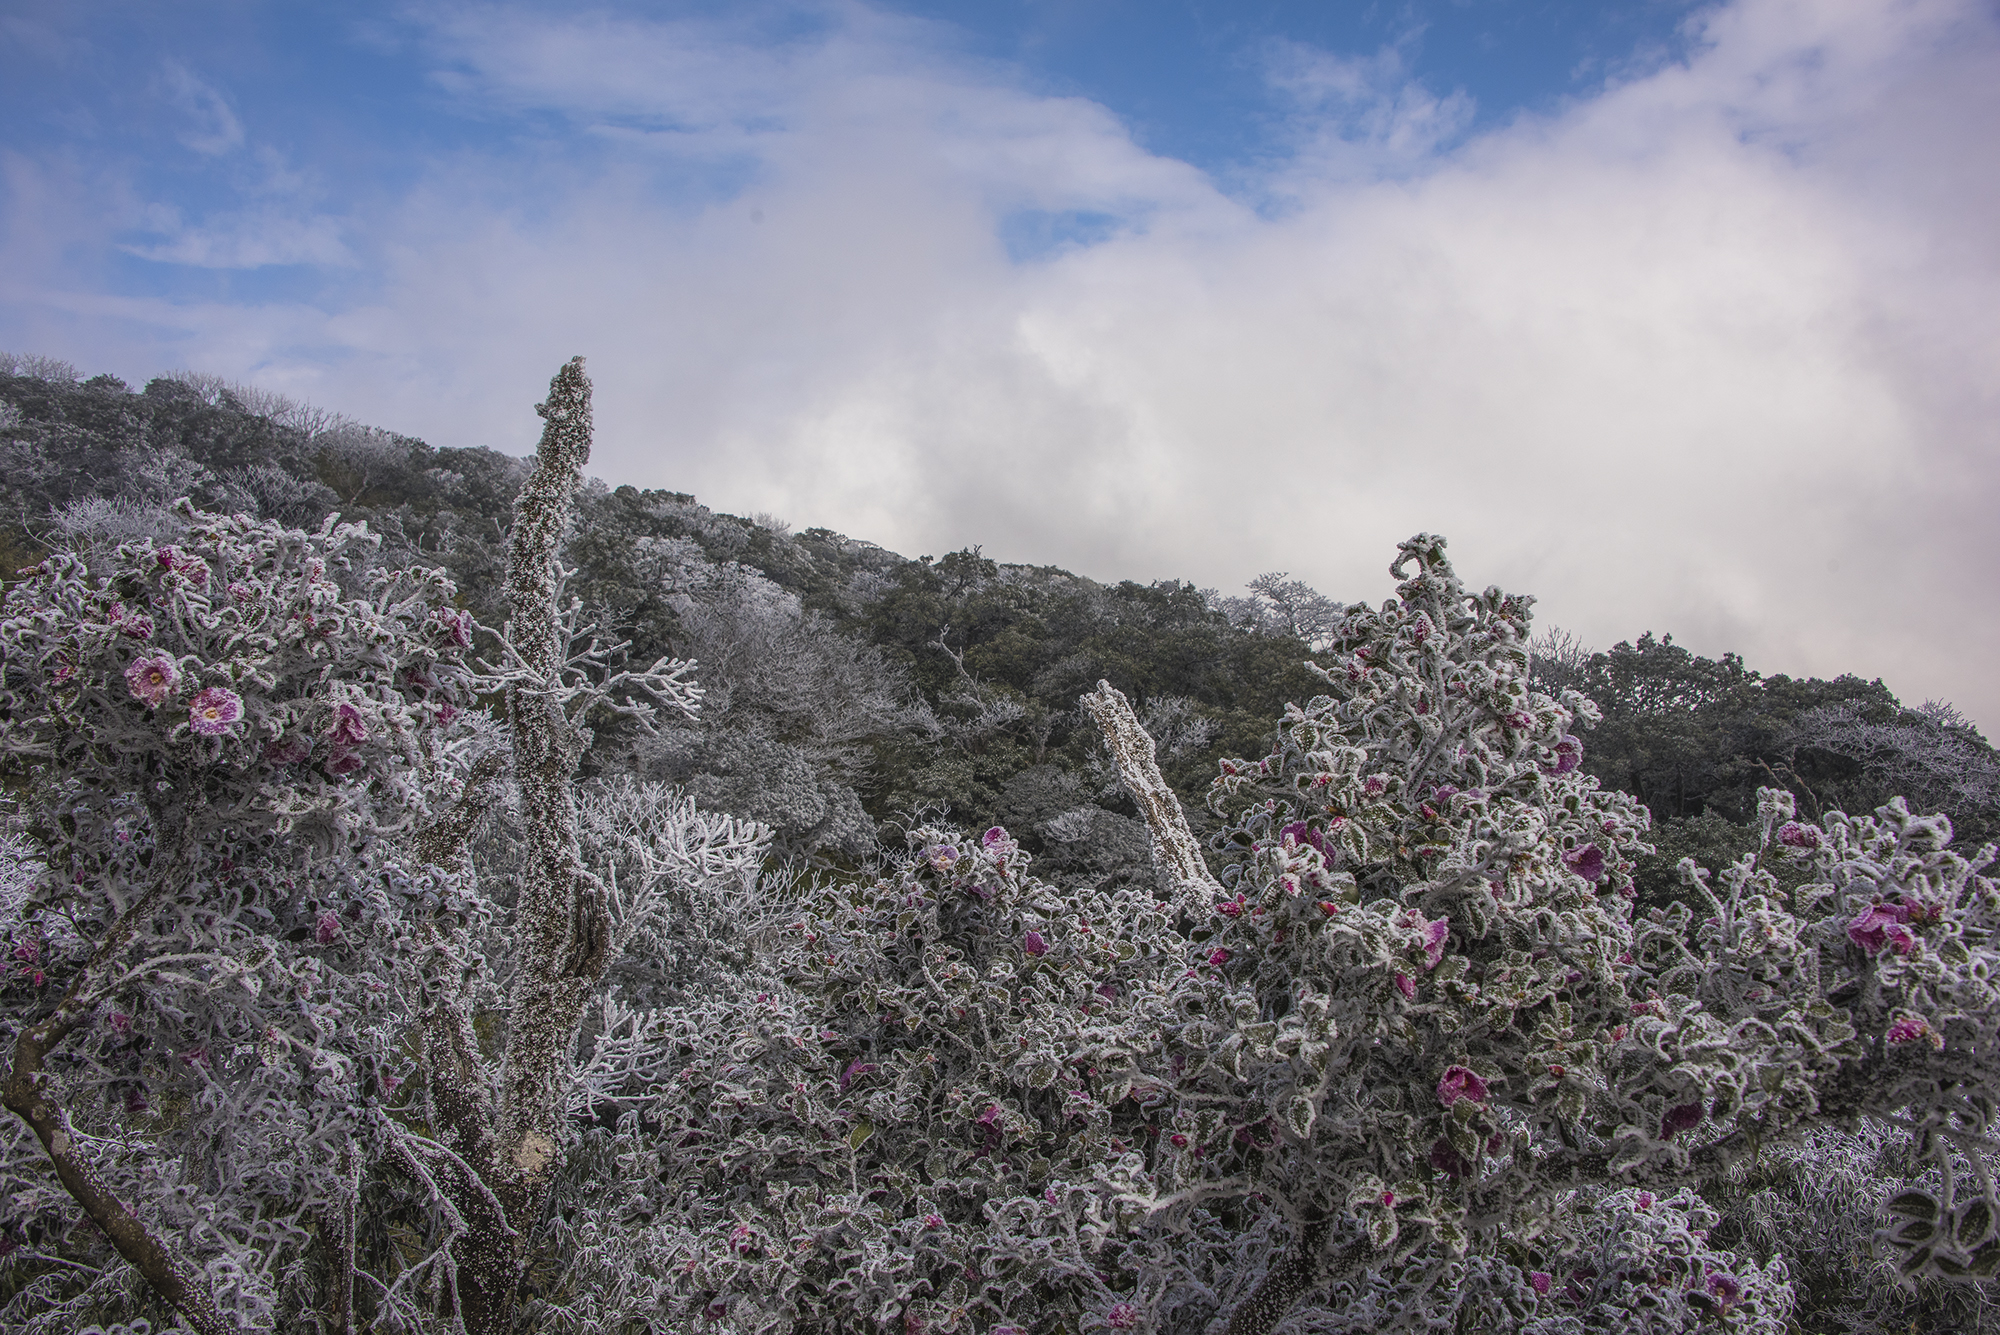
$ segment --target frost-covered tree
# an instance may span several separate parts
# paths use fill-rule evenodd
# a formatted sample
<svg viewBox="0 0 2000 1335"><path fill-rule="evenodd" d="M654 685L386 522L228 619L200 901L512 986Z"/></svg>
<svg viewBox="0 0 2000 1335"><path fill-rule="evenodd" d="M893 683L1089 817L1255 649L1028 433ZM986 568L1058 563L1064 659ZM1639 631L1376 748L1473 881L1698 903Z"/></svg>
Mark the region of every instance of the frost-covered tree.
<svg viewBox="0 0 2000 1335"><path fill-rule="evenodd" d="M581 838L576 777L588 716L692 708L697 695L680 661L632 671L581 627L555 558L589 443L589 385L576 361L552 383L542 450L520 502L509 562L511 617L486 661L470 658L475 627L438 571L372 569L367 531L330 522L314 534L183 510L178 542L126 544L94 568L75 555L55 554L10 590L0 634L0 749L16 782L30 890L8 896L5 1014L12 1044L3 1101L35 1139L7 1138L8 1240L58 1239L10 1301L8 1316L60 1325L137 1310L125 1269L94 1254L77 1210L190 1328L208 1332L315 1322L345 1332L366 1315L381 1329L511 1330L547 1196L573 1138L583 1020L614 958L657 934L680 885L753 872L764 833L636 785L585 798ZM464 846L510 772L515 861L483 879ZM369 1250L362 1192L386 1193L402 1241ZM495 695L507 705L505 726L475 708Z"/></svg>

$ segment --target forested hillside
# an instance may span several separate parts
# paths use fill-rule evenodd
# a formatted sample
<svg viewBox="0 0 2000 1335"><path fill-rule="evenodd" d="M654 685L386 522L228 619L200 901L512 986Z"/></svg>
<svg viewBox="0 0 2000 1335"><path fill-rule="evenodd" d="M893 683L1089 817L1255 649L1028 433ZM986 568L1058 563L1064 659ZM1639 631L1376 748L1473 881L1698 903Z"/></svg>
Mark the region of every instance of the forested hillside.
<svg viewBox="0 0 2000 1335"><path fill-rule="evenodd" d="M2000 1268L2000 883L2000 755L1946 704L1906 707L1883 682L1772 677L1648 634L1597 653L1533 624L1532 599L1464 580L1435 534L1401 543L1383 587L1324 594L1274 571L1233 597L1175 580L1114 585L961 550L911 559L832 531L715 513L692 496L589 481L591 387L579 358L550 383L536 456L444 449L199 376L128 385L41 359L0 358L0 560L10 572L0 634L0 896L8 1117L0 1131L0 1324L26 1331L615 1332L1265 1335L1373 1331L1866 1332L1999 1329L1990 1292Z"/></svg>
<svg viewBox="0 0 2000 1335"><path fill-rule="evenodd" d="M881 832L927 813L967 826L1006 825L1052 879L1103 878L1144 862L1145 830L1075 700L1103 678L1133 698L1199 834L1214 830L1203 800L1221 758L1267 752L1282 708L1317 693L1306 663L1341 604L1274 573L1237 598L1172 580L1107 585L1054 568L994 563L974 547L913 560L832 531L715 513L687 494L591 485L563 557L579 571L572 589L646 662L665 653L698 661L709 694L702 721L644 739L601 728L589 767L679 783L705 804L773 826L783 851L851 865L875 848ZM199 376L156 379L137 392L110 376L83 380L64 365L16 358L0 378L0 464L7 480L0 558L11 570L63 536L110 542L138 534L171 499L313 528L334 512L385 536L384 560L442 565L477 618L498 625L506 531L526 463L492 449L444 449ZM1751 845L1758 786L1784 786L1809 813L1871 810L1894 794L1951 814L1966 843L2000 835L2000 755L1946 704L1907 706L1881 681L1763 676L1732 655L1706 660L1651 632L1596 654L1557 632L1536 641L1538 686L1579 688L1605 711L1584 749L1584 769L1651 810L1659 853L1642 861L1638 881L1647 896L1670 896L1680 856L1723 861Z"/></svg>

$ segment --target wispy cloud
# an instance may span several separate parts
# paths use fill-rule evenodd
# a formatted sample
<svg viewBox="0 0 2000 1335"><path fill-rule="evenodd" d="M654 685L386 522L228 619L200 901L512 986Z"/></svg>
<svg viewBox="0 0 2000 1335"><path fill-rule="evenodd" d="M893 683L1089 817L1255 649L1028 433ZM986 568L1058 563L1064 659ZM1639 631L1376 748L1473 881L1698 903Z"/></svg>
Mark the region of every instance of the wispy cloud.
<svg viewBox="0 0 2000 1335"><path fill-rule="evenodd" d="M1281 567L1342 598L1381 596L1393 543L1417 530L1445 531L1468 574L1541 594L1544 613L1601 644L1651 627L1772 670L1880 674L1909 697L1943 696L2000 727L2000 585L2000 402L2000 208L2000 32L1978 0L1741 0L1704 12L1689 61L1638 68L1559 112L1473 135L1455 90L1425 88L1396 49L1364 57L1292 47L1268 51L1285 138L1228 190L1186 164L1148 153L1102 105L1041 91L1021 71L964 58L947 30L854 5L743 9L720 21L670 22L483 6L434 10L416 35L458 110L506 128L504 145L434 154L408 190L343 211L340 232L271 232L267 252L365 256L367 290L319 304L93 306L71 290L62 317L157 358L266 382L443 444L532 445L535 388L566 355L588 353L599 388L599 473L687 491L738 512L775 511L922 553L979 541L1001 558L1053 561L1105 577L1185 576L1224 587ZM257 212L191 221L185 256L248 257Z"/></svg>
<svg viewBox="0 0 2000 1335"><path fill-rule="evenodd" d="M225 154L241 147L245 139L244 127L222 93L178 61L169 60L162 65L161 80L164 97L182 116L177 135L180 142L196 152L211 156Z"/></svg>

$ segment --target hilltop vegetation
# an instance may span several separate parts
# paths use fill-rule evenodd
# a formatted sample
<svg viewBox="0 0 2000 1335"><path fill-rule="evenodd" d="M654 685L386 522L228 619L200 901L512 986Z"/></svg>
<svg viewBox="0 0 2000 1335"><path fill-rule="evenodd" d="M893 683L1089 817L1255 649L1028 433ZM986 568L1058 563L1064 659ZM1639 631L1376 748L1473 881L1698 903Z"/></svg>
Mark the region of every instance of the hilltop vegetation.
<svg viewBox="0 0 2000 1335"><path fill-rule="evenodd" d="M911 560L836 533L714 513L688 495L587 482L591 389L579 359L552 381L536 459L431 446L196 376L127 385L8 358L0 390L11 580L0 630L0 903L9 1066L0 1087L0 1318L30 1330L253 1329L1043 1335L1395 1330L1857 1332L1989 1328L2000 1224L1992 1134L2000 1092L2000 886L1991 879L2000 759L1948 705L1906 709L1881 682L1772 678L1649 635L1598 654L1532 627L1531 598L1465 585L1433 534L1400 545L1393 597L1342 604L1275 572L1236 599L1174 581L1112 585L961 551Z"/></svg>
<svg viewBox="0 0 2000 1335"><path fill-rule="evenodd" d="M643 661L667 654L698 660L709 697L702 722L644 739L601 728L586 768L677 782L707 804L767 823L785 851L851 866L877 848L881 832L927 813L971 827L1004 824L1057 882L1117 875L1144 851L1145 832L1075 700L1102 678L1132 697L1201 836L1214 832L1202 802L1221 758L1268 752L1283 707L1317 692L1304 664L1341 605L1280 574L1262 577L1245 597L1226 597L1179 580L1107 585L1051 567L997 564L974 547L915 560L831 531L716 513L685 493L589 485L563 557L578 572L572 588ZM334 512L383 536L385 562L436 564L453 576L462 603L484 623L500 624L505 535L527 462L489 449L443 449L201 376L155 379L137 392L108 375L82 380L62 364L13 358L0 378L0 467L7 479L0 559L18 566L65 537L110 542L141 533L178 496L216 513L244 513L312 529ZM1671 896L1679 856L1721 860L1749 846L1759 785L1786 787L1809 813L1870 810L1900 792L1921 808L1949 811L1966 843L2000 835L2000 754L1947 705L1906 706L1880 681L1762 676L1734 655L1707 660L1651 633L1594 654L1558 632L1537 642L1537 684L1580 689L1606 713L1585 747L1585 770L1648 806L1661 852L1642 862L1638 881L1648 898Z"/></svg>

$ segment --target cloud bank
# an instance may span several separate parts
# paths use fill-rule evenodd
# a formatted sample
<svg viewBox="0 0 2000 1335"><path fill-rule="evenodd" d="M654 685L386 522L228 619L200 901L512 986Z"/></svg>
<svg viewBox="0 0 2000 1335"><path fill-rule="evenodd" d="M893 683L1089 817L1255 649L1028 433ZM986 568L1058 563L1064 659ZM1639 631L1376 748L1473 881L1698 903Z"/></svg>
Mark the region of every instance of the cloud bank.
<svg viewBox="0 0 2000 1335"><path fill-rule="evenodd" d="M990 556L1061 564L1102 578L1182 577L1231 589L1259 571L1282 568L1339 598L1377 600L1397 540L1442 531L1469 578L1539 594L1543 616L1600 645L1654 628L1706 653L1735 649L1764 671L1879 674L1908 699L1950 698L1992 732L2000 723L2000 525L2000 233L2000 23L1977 0L1740 0L1699 14L1691 59L1627 76L1560 110L1471 137L1463 97L1412 82L1398 54L1266 51L1276 117L1268 152L1227 183L1145 150L1108 109L963 54L950 29L853 4L681 22L474 6L430 10L406 32L452 106L509 127L504 145L431 152L403 188L360 192L337 210L272 187L224 217L133 214L139 254L189 265L323 264L349 277L293 301L132 298L69 262L7 289L10 327L92 366L119 355L141 373L183 363L279 388L442 444L530 448L536 392L563 357L584 352L598 386L599 475L847 531L913 554L983 542ZM185 68L165 82L201 155L255 154L256 112ZM58 217L92 184L16 154L8 251L56 255L22 210Z"/></svg>

